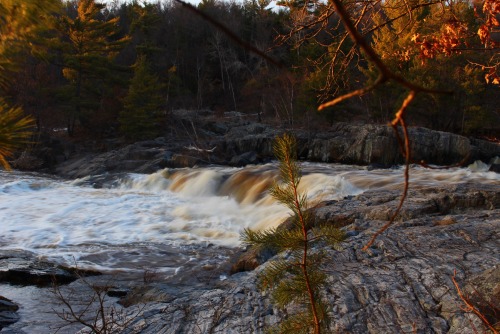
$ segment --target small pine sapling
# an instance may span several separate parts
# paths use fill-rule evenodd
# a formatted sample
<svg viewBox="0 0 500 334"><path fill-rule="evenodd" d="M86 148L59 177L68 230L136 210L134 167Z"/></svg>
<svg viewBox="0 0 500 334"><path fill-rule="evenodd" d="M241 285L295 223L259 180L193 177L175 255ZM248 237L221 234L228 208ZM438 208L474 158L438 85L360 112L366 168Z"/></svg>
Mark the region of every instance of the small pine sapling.
<svg viewBox="0 0 500 334"><path fill-rule="evenodd" d="M297 162L296 149L296 139L291 135L285 134L275 140L274 152L279 162L280 182L273 185L270 192L273 197L292 211L292 223L290 228L278 228L262 231L245 230L242 235L243 242L252 247L260 247L273 249L280 253L285 252L286 256L279 257L268 264L259 277L259 287L263 290L271 290L271 298L276 305L281 308L289 307L295 311L289 312L289 317L270 331L274 333L311 333L318 334L326 332L328 325L327 308L321 296L321 290L325 286L327 277L321 269L322 265L327 259L326 253L314 245L339 247L339 243L345 239L345 235L341 230L330 225L315 226L313 214L308 210L309 206L306 194L298 191L298 186L301 179L301 171Z"/></svg>

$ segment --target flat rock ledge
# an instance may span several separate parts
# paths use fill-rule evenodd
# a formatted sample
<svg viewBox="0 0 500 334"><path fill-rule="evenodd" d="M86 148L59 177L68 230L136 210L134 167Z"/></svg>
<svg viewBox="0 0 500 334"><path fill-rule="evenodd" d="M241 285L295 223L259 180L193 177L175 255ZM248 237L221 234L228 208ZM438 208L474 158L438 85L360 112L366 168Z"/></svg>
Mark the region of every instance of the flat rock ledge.
<svg viewBox="0 0 500 334"><path fill-rule="evenodd" d="M37 259L34 254L26 251L17 250L5 251L0 251L0 282L23 286L34 285L42 287L49 286L53 284L67 284L72 282L83 276L100 275L99 272L91 270L82 270L72 267L68 267Z"/></svg>
<svg viewBox="0 0 500 334"><path fill-rule="evenodd" d="M439 189L412 189L397 223L379 238L367 252L361 250L376 230L386 223L389 216L399 200L400 191L372 191L341 201L327 202L315 210L318 221L340 223L349 236L341 251L326 250L331 259L323 269L328 275L328 287L323 293L330 307L331 333L439 333L462 334L487 332L480 319L472 313L464 312L464 305L452 280L453 276L461 289L489 320L498 327L500 298L500 194L498 186L471 186L463 184ZM153 284L132 292L126 298L136 304L128 308L129 314L135 317L121 333L164 334L177 333L264 333L267 327L286 317L289 310L279 310L273 307L268 295L257 290L255 284L258 274L268 263L264 263L253 271L237 273L224 280L216 279L205 287L178 290L167 284Z"/></svg>

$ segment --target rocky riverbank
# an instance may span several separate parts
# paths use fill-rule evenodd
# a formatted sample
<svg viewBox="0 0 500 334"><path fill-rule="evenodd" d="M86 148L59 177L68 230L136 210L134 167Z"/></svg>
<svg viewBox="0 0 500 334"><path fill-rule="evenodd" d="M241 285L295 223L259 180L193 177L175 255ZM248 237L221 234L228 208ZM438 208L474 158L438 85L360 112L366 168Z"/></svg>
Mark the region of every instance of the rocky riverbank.
<svg viewBox="0 0 500 334"><path fill-rule="evenodd" d="M332 261L324 269L330 285L324 292L330 306L331 333L480 333L486 330L477 316L463 311L463 304L452 281L453 275L472 303L494 324L499 322L500 286L500 198L499 185L462 184L437 188L413 187L396 224L379 238L367 253L361 250L376 230L386 223L398 203L401 192L394 190L375 190L341 200L325 202L313 210L318 221L334 224L346 230L348 237L341 251L327 249ZM112 278L113 284L109 290L110 278L104 275L92 278L92 284L104 284L113 297L125 295L120 302L126 308L119 314L128 315L115 323L116 333L264 333L266 328L282 320L292 310L280 310L273 307L268 295L255 289L257 276L273 256L285 255L248 251L239 259L223 260L207 267L190 269L168 278L156 279L153 267L149 277L146 272L141 282L124 277ZM236 166L265 162L272 159L272 141L280 131L264 124L207 122L202 126L185 117L185 127L196 129L196 135L175 140L173 135L123 146L123 142L107 142L103 152L93 152L57 142L30 156L39 168L70 178L126 172L152 172L165 167L190 167L198 165L225 164ZM394 133L387 126L338 124L325 132L313 134L298 130L299 157L313 161L352 163L385 167L402 162ZM478 159L487 162L500 154L499 144L414 127L410 130L414 160L438 164L456 163L467 156L470 162ZM45 284L54 273L70 277L68 283L75 279L71 270L31 258L28 253L0 257L0 279L10 284L43 285L30 273L43 274ZM10 299L1 303L0 316L9 333L29 333L30 324L29 313L16 312L18 305L23 309L22 302L6 295ZM77 277L69 286L77 287L77 299L89 293L89 286ZM57 302L40 303L49 313ZM32 279L20 282L18 272ZM219 249L226 256L233 251ZM74 325L68 333L78 331ZM79 290L79 286L86 286L88 290Z"/></svg>
<svg viewBox="0 0 500 334"><path fill-rule="evenodd" d="M500 193L497 186L473 186L468 183L434 189L412 188L397 223L379 238L367 252L361 250L374 232L386 222L399 200L400 193L396 191L369 191L357 196L338 201L329 201L314 209L316 220L337 225L346 230L348 237L341 250L326 249L332 260L322 269L328 276L329 287L323 291L330 307L331 333L482 333L487 331L478 317L464 310L464 305L452 281L454 277L471 302L486 316L489 322L498 326L500 298ZM269 263L263 260L267 256L261 256L262 264L253 271L239 272L245 265L233 269L234 274L229 276L229 268L234 260L207 269L203 280L198 279L200 272L186 272L166 280L151 280L132 288L121 301L129 317L122 321L127 324L116 332L149 334L178 333L264 333L266 328L287 316L287 311L274 308L267 294L258 291L255 284L257 275Z"/></svg>
<svg viewBox="0 0 500 334"><path fill-rule="evenodd" d="M172 125L168 133L154 140L138 142L128 145L121 139L113 139L97 141L93 143L77 144L60 139L46 137L36 149L23 155L12 164L19 169L42 170L70 178L82 177L90 175L121 172L140 172L149 173L165 167L175 168L208 165L213 164L239 166L266 162L273 159L272 144L276 136L288 129L265 124L248 121L237 116L215 119L211 113L180 111L172 114ZM299 157L305 160L319 162L329 162L386 167L403 163L395 133L391 127L384 125L338 123L319 132L300 129L292 131L297 136ZM427 129L414 127L409 129L411 141L412 157L414 161L442 165L462 162L469 163L479 159L488 164L493 157L500 156L500 144Z"/></svg>
<svg viewBox="0 0 500 334"><path fill-rule="evenodd" d="M331 333L483 333L485 329L478 317L463 310L464 305L452 281L454 274L460 286L491 323L498 326L500 298L500 194L497 187L474 187L463 185L437 189L413 189L395 226L378 238L375 244L366 252L361 250L373 233L385 223L399 200L400 193L396 191L371 191L353 198L325 203L314 211L318 220L343 226L349 236L341 251L327 250L332 260L325 268L330 285L325 291L332 319ZM151 285L132 293L128 298L138 304L147 301L144 311L124 333L263 333L266 326L274 324L286 316L286 311L274 309L268 297L255 289L255 279L264 264L254 271L237 273L224 281L215 281L205 288L177 294L165 283Z"/></svg>

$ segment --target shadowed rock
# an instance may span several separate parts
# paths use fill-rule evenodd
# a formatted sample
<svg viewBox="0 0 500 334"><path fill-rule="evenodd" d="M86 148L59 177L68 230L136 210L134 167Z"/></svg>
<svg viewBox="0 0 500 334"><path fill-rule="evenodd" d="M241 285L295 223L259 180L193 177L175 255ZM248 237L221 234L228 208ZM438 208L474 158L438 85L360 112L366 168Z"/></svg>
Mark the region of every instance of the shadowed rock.
<svg viewBox="0 0 500 334"><path fill-rule="evenodd" d="M18 321L19 317L17 313L16 312L19 308L19 306L14 303L10 300L1 296L0 297L0 330L2 330L2 328L6 327Z"/></svg>
<svg viewBox="0 0 500 334"><path fill-rule="evenodd" d="M194 143L191 138L160 138L136 143L99 154L93 153L70 156L68 160L57 165L56 172L63 176L73 178L106 173L131 172L150 173L162 168L179 168L215 164L240 166L266 162L274 158L272 146L275 138L282 131L269 125L243 122L227 125L230 131L215 132L209 131L203 136L201 129L215 127L218 121L198 119L199 136ZM311 133L300 130L296 131L299 158L311 161L368 165L372 168L384 168L403 163L395 133L391 127L384 125L338 123L323 131ZM421 128L409 128L411 143L413 161L440 165L453 164L461 162L468 163L478 160L488 162L496 156L500 156L500 148L499 144L448 133Z"/></svg>
<svg viewBox="0 0 500 334"><path fill-rule="evenodd" d="M28 252L16 251L0 251L0 282L8 283L18 285L28 285L47 286L54 283L61 284L67 284L72 282L82 276L95 275L100 275L95 271L84 271L69 267L61 266L48 262L37 260L34 255Z"/></svg>

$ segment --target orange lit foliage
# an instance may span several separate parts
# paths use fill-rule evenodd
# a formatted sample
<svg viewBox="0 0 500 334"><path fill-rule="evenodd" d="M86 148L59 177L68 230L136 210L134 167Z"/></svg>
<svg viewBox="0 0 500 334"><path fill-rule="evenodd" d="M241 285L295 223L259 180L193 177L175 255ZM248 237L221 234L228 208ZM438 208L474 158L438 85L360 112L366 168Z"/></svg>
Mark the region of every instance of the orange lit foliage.
<svg viewBox="0 0 500 334"><path fill-rule="evenodd" d="M474 45L469 42L474 33L469 29L471 25L456 17L451 1L448 6L443 6L443 16L447 18L442 25L440 31L432 34L423 35L417 34L413 35L412 40L416 45L420 46L420 58L423 60L435 58L437 54L444 54L447 56L469 50L474 49ZM499 21L500 13L500 0L485 0L481 7L479 2L474 3L475 20L481 22L476 35L485 52L493 52L493 55L486 64L476 64L486 71L485 78L486 82L497 85L500 85L500 78L498 74L498 68L500 64L500 60L498 54L498 48L500 45L500 25Z"/></svg>
<svg viewBox="0 0 500 334"><path fill-rule="evenodd" d="M32 52L36 52L36 49L32 43L29 43L36 32L43 28L46 22L46 15L57 8L57 2L54 0L25 0L21 1L17 0L2 0L0 3L0 167L10 168L6 159L12 156L14 152L28 142L31 134L31 128L33 124L33 120L29 117L25 117L22 109L18 107L11 107L3 97L7 95L4 90L8 88L12 76L12 72L19 68L19 60L18 53L29 45Z"/></svg>

